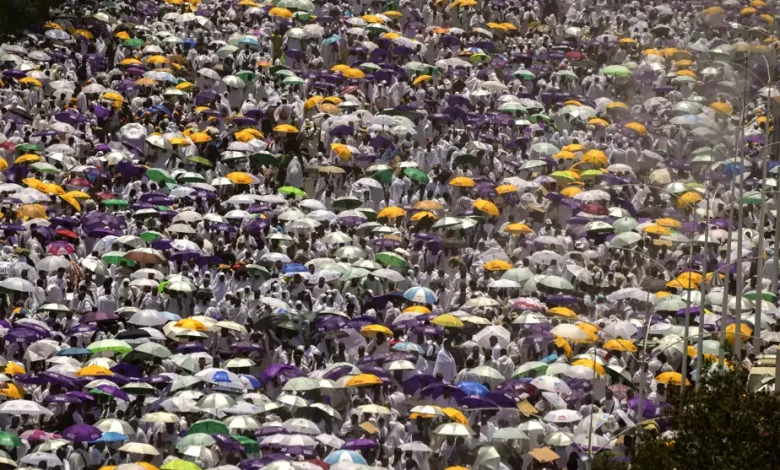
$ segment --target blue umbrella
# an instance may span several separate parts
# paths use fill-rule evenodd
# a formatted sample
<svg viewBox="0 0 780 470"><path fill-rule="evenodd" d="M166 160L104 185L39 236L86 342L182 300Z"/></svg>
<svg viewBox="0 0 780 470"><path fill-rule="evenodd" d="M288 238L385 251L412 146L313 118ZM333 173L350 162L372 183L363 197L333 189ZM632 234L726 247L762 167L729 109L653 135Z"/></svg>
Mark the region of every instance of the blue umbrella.
<svg viewBox="0 0 780 470"><path fill-rule="evenodd" d="M413 352L417 352L421 354L424 353L424 349L420 345L410 342L400 342L395 344L391 349L396 351Z"/></svg>
<svg viewBox="0 0 780 470"><path fill-rule="evenodd" d="M403 296L406 299L413 302L425 304L431 304L436 303L438 299L435 293L431 289L423 287L412 287L404 292Z"/></svg>
<svg viewBox="0 0 780 470"><path fill-rule="evenodd" d="M326 456L324 460L326 464L333 465L340 463L351 463L361 465L367 465L366 460L358 453L354 451L348 450L337 450Z"/></svg>
<svg viewBox="0 0 780 470"><path fill-rule="evenodd" d="M116 432L103 432L101 437L93 442L106 442L106 443L127 441L125 440L129 439L124 435L120 433Z"/></svg>
<svg viewBox="0 0 780 470"><path fill-rule="evenodd" d="M485 395L489 393L489 389L482 384L477 382L471 381L464 381L456 384L457 387L468 395L476 395L481 396Z"/></svg>
<svg viewBox="0 0 780 470"><path fill-rule="evenodd" d="M305 266L301 264L297 263L290 263L282 267L281 271L283 274L287 274L299 272L309 272L309 269Z"/></svg>
<svg viewBox="0 0 780 470"><path fill-rule="evenodd" d="M92 353L89 349L76 347L71 347L73 348L69 348L61 350L56 353L56 356L73 356L88 355L92 355Z"/></svg>

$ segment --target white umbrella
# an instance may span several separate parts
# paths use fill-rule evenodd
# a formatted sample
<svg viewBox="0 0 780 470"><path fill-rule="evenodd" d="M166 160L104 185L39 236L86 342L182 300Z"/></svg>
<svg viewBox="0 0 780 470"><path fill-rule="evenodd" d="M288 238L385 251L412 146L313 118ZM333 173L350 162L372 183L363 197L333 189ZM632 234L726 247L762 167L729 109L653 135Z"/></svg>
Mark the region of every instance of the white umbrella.
<svg viewBox="0 0 780 470"><path fill-rule="evenodd" d="M35 402L28 400L19 399L8 401L0 405L0 414L26 416L39 416L44 415L46 416L54 414L51 411Z"/></svg>
<svg viewBox="0 0 780 470"><path fill-rule="evenodd" d="M571 423L579 421L583 418L581 414L574 410L562 409L564 410L555 410L551 411L544 416L544 420L548 422L555 423Z"/></svg>

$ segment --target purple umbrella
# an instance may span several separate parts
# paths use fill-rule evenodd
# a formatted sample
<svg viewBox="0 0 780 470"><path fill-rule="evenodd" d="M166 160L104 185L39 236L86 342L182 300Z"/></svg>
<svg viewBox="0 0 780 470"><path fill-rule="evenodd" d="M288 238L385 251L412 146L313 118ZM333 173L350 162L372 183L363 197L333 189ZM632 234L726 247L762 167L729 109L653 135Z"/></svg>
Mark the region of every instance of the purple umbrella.
<svg viewBox="0 0 780 470"><path fill-rule="evenodd" d="M96 427L86 424L78 424L66 428L62 433L62 437L74 442L91 442L100 439L102 435L102 431Z"/></svg>
<svg viewBox="0 0 780 470"><path fill-rule="evenodd" d="M81 318L81 323L92 323L103 322L114 321L118 319L117 315L113 313L105 312L94 311L86 314Z"/></svg>
<svg viewBox="0 0 780 470"><path fill-rule="evenodd" d="M656 416L657 412L657 407L653 402L646 398L644 398L643 405L643 417L648 418L652 418ZM636 396L628 400L628 405L630 409L634 411L638 411L639 401L639 397Z"/></svg>
<svg viewBox="0 0 780 470"><path fill-rule="evenodd" d="M245 449L238 440L228 435L218 434L210 434L215 440L220 448L224 451L231 453L241 454L245 453Z"/></svg>
<svg viewBox="0 0 780 470"><path fill-rule="evenodd" d="M110 386L112 385L103 384L96 387L96 389L105 394L113 397L121 399L125 401L130 401L130 399L126 392L123 391L116 387Z"/></svg>
<svg viewBox="0 0 780 470"><path fill-rule="evenodd" d="M350 439L343 445L341 449L348 450L369 450L378 447L378 445L376 441L369 439L361 438L356 439Z"/></svg>
<svg viewBox="0 0 780 470"><path fill-rule="evenodd" d="M14 343L31 343L48 337L51 335L45 335L38 331L28 328L24 328L20 327L9 330L5 336L5 341Z"/></svg>
<svg viewBox="0 0 780 470"><path fill-rule="evenodd" d="M291 365L281 364L272 364L261 373L259 378L262 384L266 384L276 377L281 383L285 382L291 378L300 377L304 375L297 367Z"/></svg>

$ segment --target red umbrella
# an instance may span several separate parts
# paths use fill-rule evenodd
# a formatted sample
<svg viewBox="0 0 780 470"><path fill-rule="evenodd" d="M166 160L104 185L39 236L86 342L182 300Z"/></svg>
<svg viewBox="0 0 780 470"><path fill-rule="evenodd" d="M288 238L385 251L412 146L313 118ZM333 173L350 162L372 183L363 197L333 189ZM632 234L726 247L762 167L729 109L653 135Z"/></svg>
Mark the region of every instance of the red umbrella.
<svg viewBox="0 0 780 470"><path fill-rule="evenodd" d="M579 51L572 51L564 54L564 57L568 59L580 60L586 58L585 54Z"/></svg>
<svg viewBox="0 0 780 470"><path fill-rule="evenodd" d="M92 187L91 183L87 180L84 178L73 178L69 180L65 183L65 184L69 186L84 187L88 188Z"/></svg>
<svg viewBox="0 0 780 470"><path fill-rule="evenodd" d="M608 210L604 205L596 203L589 203L584 206L583 211L590 214L597 215L608 215Z"/></svg>
<svg viewBox="0 0 780 470"><path fill-rule="evenodd" d="M107 200L116 198L116 196L114 194L107 192L104 191L102 192L97 193L97 195L100 199Z"/></svg>
<svg viewBox="0 0 780 470"><path fill-rule="evenodd" d="M55 233L61 236L74 239L79 239L78 235L74 232L70 230L62 228L58 229L57 229Z"/></svg>

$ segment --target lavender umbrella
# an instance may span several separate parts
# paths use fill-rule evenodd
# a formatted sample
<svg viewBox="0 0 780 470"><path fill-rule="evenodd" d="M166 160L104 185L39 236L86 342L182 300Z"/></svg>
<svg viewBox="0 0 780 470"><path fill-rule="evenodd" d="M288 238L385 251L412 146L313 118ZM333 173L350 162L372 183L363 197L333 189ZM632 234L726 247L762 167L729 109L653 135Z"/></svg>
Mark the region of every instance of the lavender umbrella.
<svg viewBox="0 0 780 470"><path fill-rule="evenodd" d="M341 449L348 450L369 450L378 447L378 445L376 441L369 439L361 438L356 439L350 439L343 445Z"/></svg>
<svg viewBox="0 0 780 470"><path fill-rule="evenodd" d="M91 442L100 439L102 435L102 431L96 427L86 424L78 424L66 428L62 433L63 438L67 439L74 442Z"/></svg>

